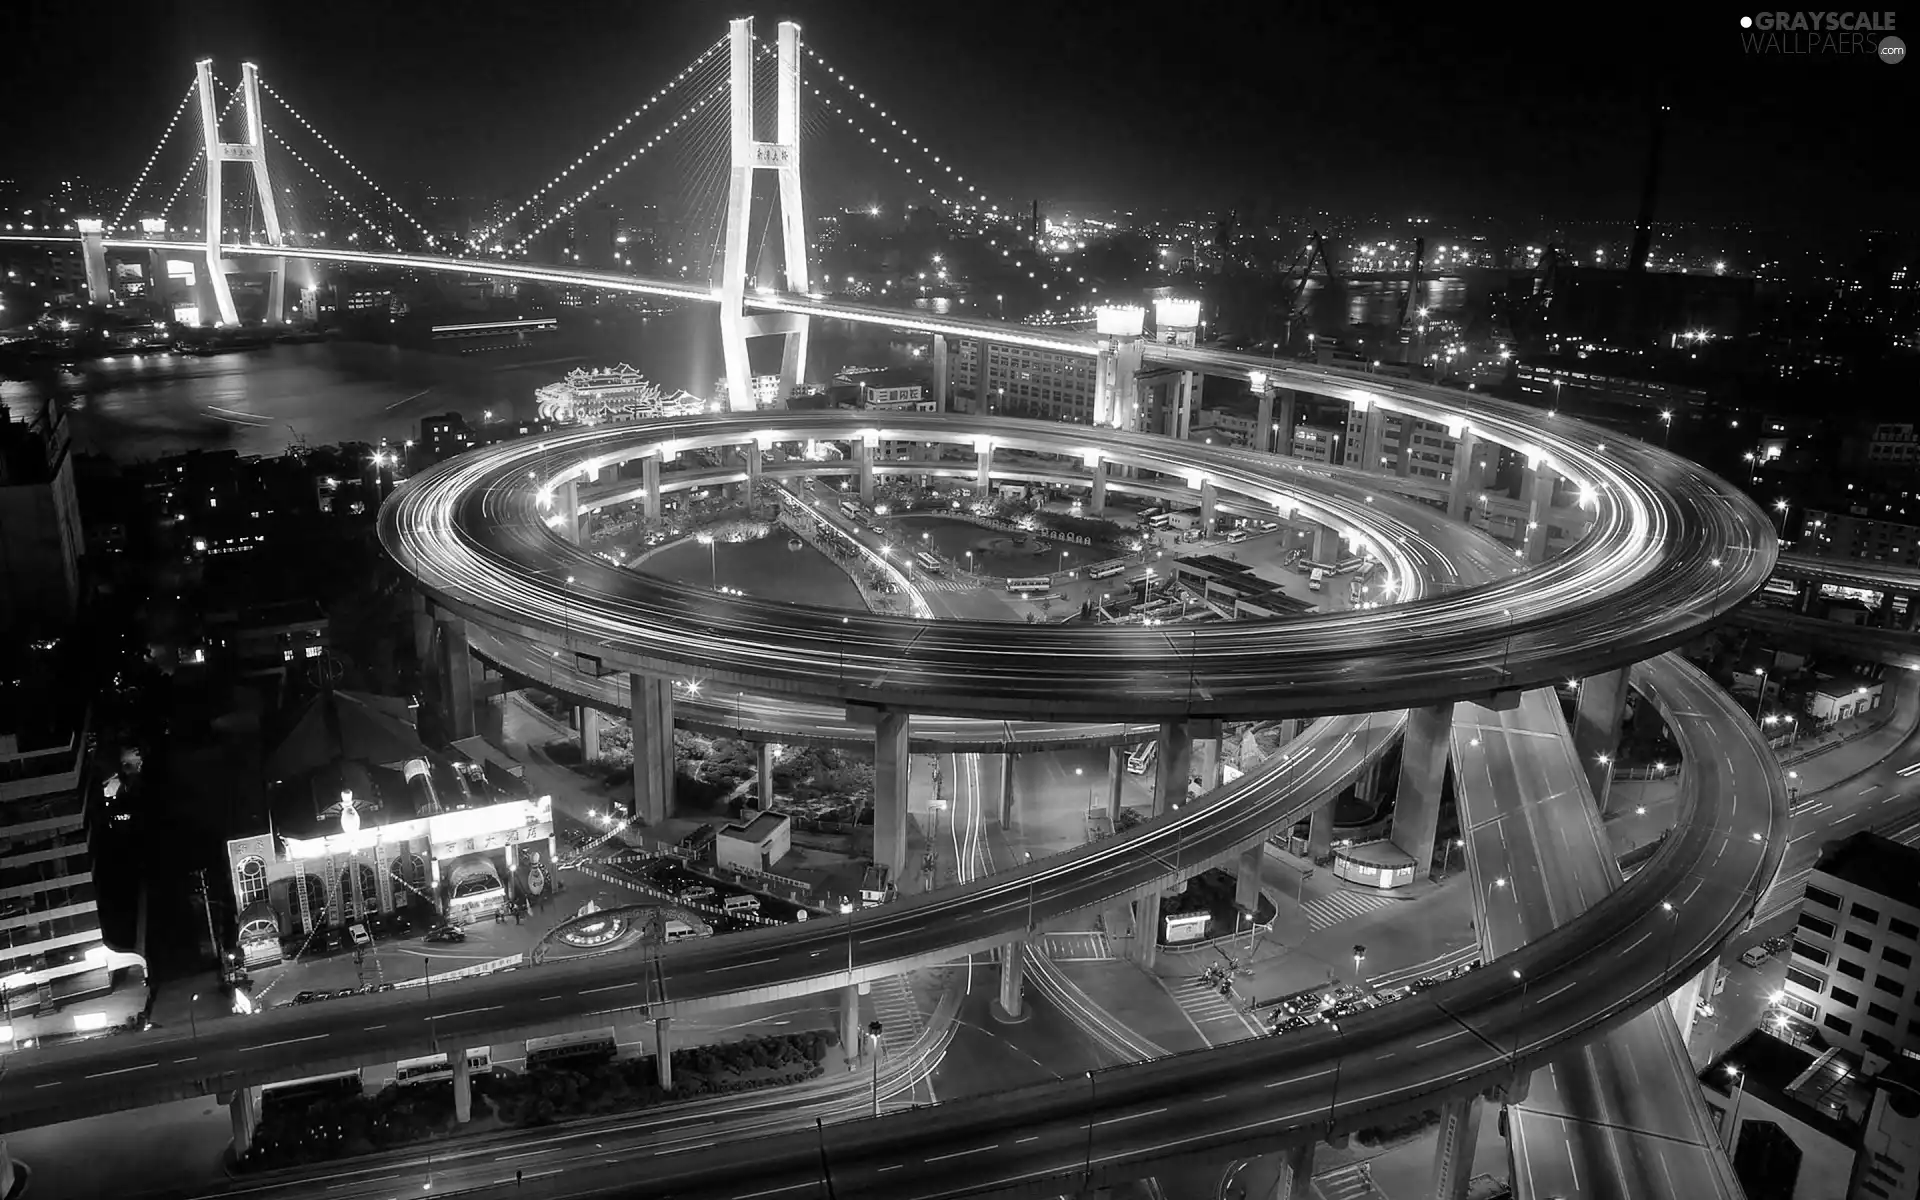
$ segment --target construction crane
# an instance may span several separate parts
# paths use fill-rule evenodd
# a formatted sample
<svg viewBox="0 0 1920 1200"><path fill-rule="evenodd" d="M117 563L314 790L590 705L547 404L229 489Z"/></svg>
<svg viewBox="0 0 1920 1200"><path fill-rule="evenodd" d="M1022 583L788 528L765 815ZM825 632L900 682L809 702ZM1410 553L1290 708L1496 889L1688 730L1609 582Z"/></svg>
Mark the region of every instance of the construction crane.
<svg viewBox="0 0 1920 1200"><path fill-rule="evenodd" d="M1324 237L1316 230L1310 233L1306 246L1296 258L1294 266L1289 272L1290 277L1297 268L1297 274L1286 300L1282 347L1290 352L1292 345L1292 333L1296 323L1304 324L1306 314L1302 301L1305 286L1310 276L1313 264L1317 258L1328 281L1333 282L1335 275L1326 251Z"/></svg>

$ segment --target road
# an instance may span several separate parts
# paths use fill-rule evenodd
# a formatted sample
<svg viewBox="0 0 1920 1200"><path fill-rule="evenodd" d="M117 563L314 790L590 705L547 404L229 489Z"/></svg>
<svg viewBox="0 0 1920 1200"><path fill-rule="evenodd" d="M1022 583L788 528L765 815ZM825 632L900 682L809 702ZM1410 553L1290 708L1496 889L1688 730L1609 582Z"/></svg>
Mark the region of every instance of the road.
<svg viewBox="0 0 1920 1200"><path fill-rule="evenodd" d="M431 467L393 495L381 512L382 542L436 606L507 635L590 654L612 669L661 671L714 687L974 717L1107 720L1345 714L1492 692L1621 666L1680 642L1763 586L1776 548L1770 523L1742 494L1679 459L1568 421L1549 436L1536 412L1519 430L1595 488L1595 528L1569 551L1539 569L1514 573L1511 554L1426 505L1392 496L1379 479L1360 472L1123 432L953 415L891 414L885 437L921 441L991 438L994 444L1046 453L1094 453L1175 476L1203 476L1216 487L1351 531L1388 565L1388 577L1414 593L1469 573L1496 583L1380 610L1171 629L923 620L834 612L751 597L724 596L624 570L555 536L545 523L555 486L670 445L680 450L737 443L755 434L781 442L860 437L872 415L826 412L673 419L641 425L612 425L501 444Z"/></svg>
<svg viewBox="0 0 1920 1200"><path fill-rule="evenodd" d="M1652 1195L1697 1197L1741 1195L1718 1145L1667 1006L1655 1004L1601 1038L1530 1075L1523 1100L1508 1107L1516 1198L1546 1197L1633 1200ZM1480 931L1486 957L1507 954L1587 910L1619 886L1619 871L1551 690L1527 693L1519 707L1507 713L1466 705L1457 714L1453 747L1469 863L1481 902ZM1715 731L1727 724L1732 703L1714 684L1668 658L1640 672L1641 684L1659 689L1662 711L1678 714L1674 731L1685 753L1702 755L1706 787L1727 788L1730 820L1738 824L1742 796L1749 810L1784 806L1784 786L1769 756L1713 754ZM1702 946L1686 937L1691 926L1677 915L1647 931L1622 951L1669 964L1696 959ZM1699 889L1729 889L1738 877L1716 873L1696 877L1668 895L1676 908L1726 908L1725 899L1703 903ZM1746 881L1752 895L1768 876L1761 872Z"/></svg>

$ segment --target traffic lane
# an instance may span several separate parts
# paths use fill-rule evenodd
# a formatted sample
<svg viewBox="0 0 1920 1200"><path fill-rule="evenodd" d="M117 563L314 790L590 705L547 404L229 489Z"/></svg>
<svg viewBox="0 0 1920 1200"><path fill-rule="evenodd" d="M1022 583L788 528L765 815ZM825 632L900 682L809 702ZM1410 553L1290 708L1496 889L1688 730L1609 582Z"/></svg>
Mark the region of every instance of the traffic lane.
<svg viewBox="0 0 1920 1200"><path fill-rule="evenodd" d="M12 1096L37 1100L32 1109L10 1111L8 1119L54 1120L51 1111L75 1111L126 1095L125 1085L163 1077L200 1081L250 1069L295 1078L338 1046L373 1042L402 1057L445 1038L490 1039L517 1009L548 1020L570 1016L618 1015L778 985L814 992L844 986L849 970L919 956L945 945L995 941L1044 919L1139 890L1172 872L1204 863L1263 833L1283 815L1303 811L1362 767L1367 755L1383 748L1397 715L1366 722L1335 718L1315 737L1311 732L1271 766L1168 820L977 885L971 890L939 893L848 916L685 943L631 958L566 960L438 990L408 989L279 1010L184 1042L178 1035L141 1035L137 1046L119 1039L12 1057ZM1270 792L1263 804L1238 803L1240 795ZM1220 807L1236 812L1232 821L1215 821Z"/></svg>

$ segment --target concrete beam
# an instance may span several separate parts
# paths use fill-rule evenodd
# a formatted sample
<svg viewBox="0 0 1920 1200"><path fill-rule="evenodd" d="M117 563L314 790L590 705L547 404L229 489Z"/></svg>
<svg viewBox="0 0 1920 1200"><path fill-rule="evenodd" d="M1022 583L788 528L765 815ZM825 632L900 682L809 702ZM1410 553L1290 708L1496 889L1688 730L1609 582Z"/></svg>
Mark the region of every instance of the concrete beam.
<svg viewBox="0 0 1920 1200"><path fill-rule="evenodd" d="M443 716L451 741L472 736L475 730L474 664L467 642L466 622L461 618L442 615L436 621Z"/></svg>
<svg viewBox="0 0 1920 1200"><path fill-rule="evenodd" d="M452 1085L456 1122L460 1124L469 1123L472 1115L471 1064L468 1052L465 1048L455 1047L447 1052L452 1070Z"/></svg>
<svg viewBox="0 0 1920 1200"><path fill-rule="evenodd" d="M1123 784L1126 774L1126 753L1122 747L1109 747L1106 807L1110 822L1117 823L1122 806Z"/></svg>
<svg viewBox="0 0 1920 1200"><path fill-rule="evenodd" d="M1014 774L1014 767L1016 755L1009 753L1000 755L1001 765L1001 796L999 810L999 823L1002 830L1011 829L1016 809L1016 798Z"/></svg>
<svg viewBox="0 0 1920 1200"><path fill-rule="evenodd" d="M1452 474L1449 484L1447 511L1450 520L1461 521L1465 519L1469 500L1478 494L1476 486L1478 471L1475 460L1479 447L1475 434L1469 429L1463 431L1457 440Z"/></svg>
<svg viewBox="0 0 1920 1200"><path fill-rule="evenodd" d="M1157 887L1146 890L1136 897L1134 905L1134 936L1131 947L1132 957L1143 968L1151 970L1156 960L1160 928L1161 892Z"/></svg>
<svg viewBox="0 0 1920 1200"><path fill-rule="evenodd" d="M1261 885L1261 875L1265 854L1265 842L1247 848L1239 854L1238 859L1235 904L1248 913L1250 921L1257 914Z"/></svg>
<svg viewBox="0 0 1920 1200"><path fill-rule="evenodd" d="M673 1086L670 1028L671 1018L661 1017L654 1020L656 1073L657 1084L664 1091L670 1091Z"/></svg>
<svg viewBox="0 0 1920 1200"><path fill-rule="evenodd" d="M874 444L863 439L856 443L855 452L858 469L858 489L861 502L871 507L874 497L874 461L876 448Z"/></svg>
<svg viewBox="0 0 1920 1200"><path fill-rule="evenodd" d="M1524 531L1525 558L1530 565L1544 562L1547 556L1551 503L1557 476L1553 469L1543 463L1529 470L1524 492L1528 506L1526 527Z"/></svg>
<svg viewBox="0 0 1920 1200"><path fill-rule="evenodd" d="M661 515L660 483L661 463L661 455L657 452L645 456L641 459L642 471L642 500L643 516L652 519L658 519Z"/></svg>
<svg viewBox="0 0 1920 1200"><path fill-rule="evenodd" d="M774 797L773 762L773 743L759 742L756 746L756 762L757 766L756 793L759 808L770 811Z"/></svg>
<svg viewBox="0 0 1920 1200"><path fill-rule="evenodd" d="M1106 502L1107 480L1107 466L1105 460L1101 459L1095 462L1090 469L1092 486L1089 504L1090 515L1098 515L1103 512Z"/></svg>
<svg viewBox="0 0 1920 1200"><path fill-rule="evenodd" d="M583 706L575 709L582 761L590 763L598 761L601 755L601 738L603 717L598 709Z"/></svg>

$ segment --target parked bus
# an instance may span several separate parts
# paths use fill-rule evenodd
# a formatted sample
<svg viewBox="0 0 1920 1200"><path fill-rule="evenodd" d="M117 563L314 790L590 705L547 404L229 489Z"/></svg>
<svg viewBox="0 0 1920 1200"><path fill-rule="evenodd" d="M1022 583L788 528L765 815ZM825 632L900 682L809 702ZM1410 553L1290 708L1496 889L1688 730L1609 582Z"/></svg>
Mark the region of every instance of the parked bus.
<svg viewBox="0 0 1920 1200"><path fill-rule="evenodd" d="M454 1077L448 1053L402 1060L396 1064L395 1083L403 1087L450 1081ZM470 1075L487 1075L492 1071L489 1047L468 1048L465 1052Z"/></svg>
<svg viewBox="0 0 1920 1200"><path fill-rule="evenodd" d="M1338 564L1335 573L1340 574L1363 570L1370 564L1371 560L1363 556L1344 559Z"/></svg>
<svg viewBox="0 0 1920 1200"><path fill-rule="evenodd" d="M844 516L851 520L857 520L861 518L862 512L860 504L851 500L842 500L839 506Z"/></svg>
<svg viewBox="0 0 1920 1200"><path fill-rule="evenodd" d="M1051 577L1022 577L1020 578L1011 578L1006 581L1006 591L1013 592L1040 591L1051 587Z"/></svg>
<svg viewBox="0 0 1920 1200"><path fill-rule="evenodd" d="M1327 573L1323 568L1315 567L1309 572L1308 587L1310 591L1317 592L1322 590Z"/></svg>
<svg viewBox="0 0 1920 1200"><path fill-rule="evenodd" d="M1123 573L1127 568L1127 564L1123 562L1112 562L1089 569L1086 573L1089 579L1097 580L1109 578Z"/></svg>
<svg viewBox="0 0 1920 1200"><path fill-rule="evenodd" d="M354 1071L311 1077L264 1085L261 1089L261 1101L263 1108L270 1104L304 1106L319 1100L340 1098L360 1094L364 1091L361 1071Z"/></svg>
<svg viewBox="0 0 1920 1200"><path fill-rule="evenodd" d="M937 575L944 573L944 567L940 560L932 552L922 551L915 554L915 560L923 571L928 574Z"/></svg>
<svg viewBox="0 0 1920 1200"><path fill-rule="evenodd" d="M1146 510L1141 519L1143 524L1154 529L1165 529L1172 523L1172 514L1159 510Z"/></svg>
<svg viewBox="0 0 1920 1200"><path fill-rule="evenodd" d="M578 1066L611 1060L618 1053L615 1028L606 1028L527 1039L525 1046L525 1066L528 1070L559 1065Z"/></svg>
<svg viewBox="0 0 1920 1200"><path fill-rule="evenodd" d="M1138 522L1143 525L1151 525L1156 519L1165 516L1165 510L1158 507L1150 507L1138 513Z"/></svg>
<svg viewBox="0 0 1920 1200"><path fill-rule="evenodd" d="M1237 544L1245 541L1248 536L1247 530L1243 528L1237 528L1228 533L1227 538L1227 542Z"/></svg>

